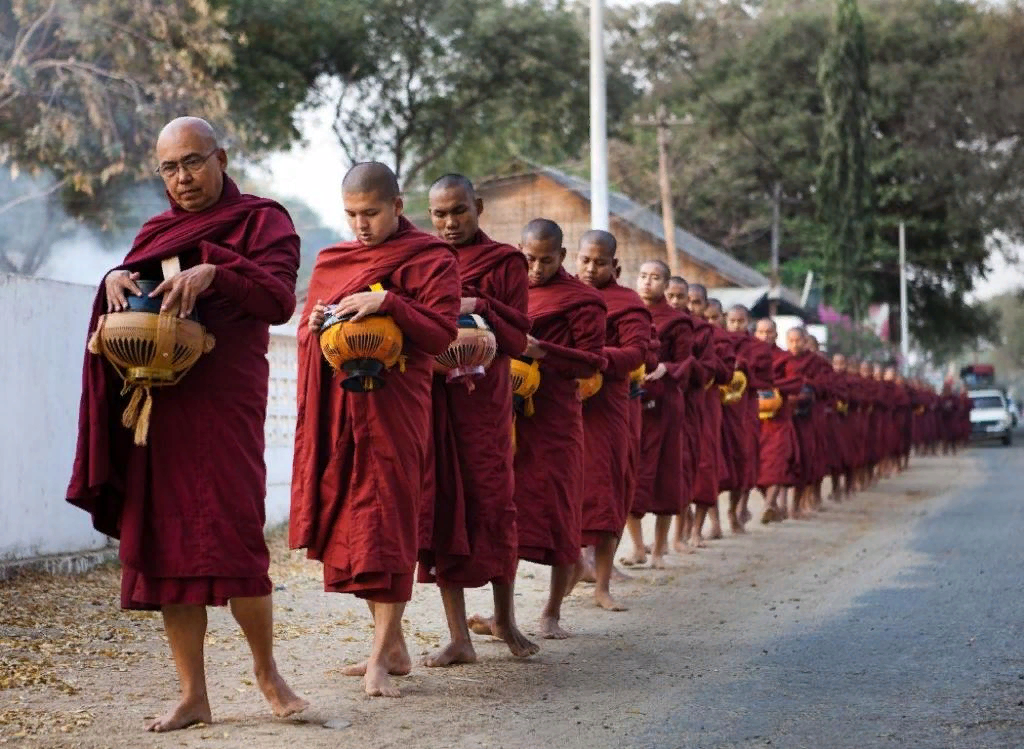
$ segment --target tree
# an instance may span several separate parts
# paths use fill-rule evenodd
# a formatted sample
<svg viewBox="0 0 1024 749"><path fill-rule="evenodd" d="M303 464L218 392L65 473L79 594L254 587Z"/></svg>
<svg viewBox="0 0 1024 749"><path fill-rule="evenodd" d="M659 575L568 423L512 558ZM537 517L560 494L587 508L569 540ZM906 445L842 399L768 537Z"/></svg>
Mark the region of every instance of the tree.
<svg viewBox="0 0 1024 749"><path fill-rule="evenodd" d="M869 59L864 27L856 0L838 0L834 35L822 56L818 71L824 106L821 143L821 165L817 181L816 199L818 214L826 233L820 246L821 266L827 273L824 284L834 306L858 319L868 292L862 276L856 271L866 269L872 236L871 225L873 205L868 170L868 144L871 121L869 93Z"/></svg>
<svg viewBox="0 0 1024 749"><path fill-rule="evenodd" d="M874 239L867 254L848 270L873 302L899 303L897 233L900 220L907 224L912 336L924 345L962 345L994 334L992 318L968 302L975 279L986 272L997 228L1011 241L1021 238L1022 213L1011 209L1024 187L1024 139L1018 136L1024 117L1024 15L1017 3L984 5L952 0L863 0L860 5L870 54L870 147L867 154L868 191L873 197ZM675 209L680 223L750 264L764 266L770 254L771 186L777 178L783 185L782 274L792 284L795 266L813 269L818 277L835 278L824 249L831 235L816 201L825 127L825 103L817 73L834 21L832 0L775 0L749 12L730 3L695 0L685 5L700 22L684 37L688 47L684 65L653 57L659 82L637 107L647 111L664 102L677 114L691 113L695 125L673 131ZM645 201L656 195L656 153L648 133L636 128L612 144L612 179ZM612 50L616 59L639 59L629 44ZM640 29L650 39L666 30L660 26Z"/></svg>
<svg viewBox="0 0 1024 749"><path fill-rule="evenodd" d="M244 132L244 140L250 152L286 148L301 137L294 117L301 106L318 104L333 77L344 76L355 79L364 68L364 20L360 0L214 0L216 6L226 11L225 30L229 35L234 65L222 71L219 80L230 90L228 104L235 127Z"/></svg>
<svg viewBox="0 0 1024 749"><path fill-rule="evenodd" d="M89 195L120 177L134 178L149 174L152 146L160 126L183 111L204 116L229 131L226 115L226 86L215 79L220 70L231 66L231 54L221 12L212 11L205 2L180 0L3 0L0 4L0 159L24 169L50 171L60 185Z"/></svg>
<svg viewBox="0 0 1024 749"><path fill-rule="evenodd" d="M483 139L496 139L493 146L500 149L509 137L528 148L581 143L586 136L586 96L585 42L573 16L563 9L547 7L541 0L377 0L367 4L363 14L365 68L341 76L334 128L339 141L351 161L380 158L390 162L407 185L414 185L427 168L463 148L480 148Z"/></svg>

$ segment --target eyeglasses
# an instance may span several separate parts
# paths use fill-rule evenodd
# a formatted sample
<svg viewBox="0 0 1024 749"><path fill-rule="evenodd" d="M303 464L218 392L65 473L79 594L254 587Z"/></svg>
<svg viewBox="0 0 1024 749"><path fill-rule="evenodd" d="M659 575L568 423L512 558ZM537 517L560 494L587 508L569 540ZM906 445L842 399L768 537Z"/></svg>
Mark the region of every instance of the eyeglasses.
<svg viewBox="0 0 1024 749"><path fill-rule="evenodd" d="M157 167L156 172L162 177L166 179L171 179L177 176L180 169L184 168L188 173L193 175L199 172L211 156L215 154L220 148L215 148L205 155L193 154L188 155L179 162L173 161L163 162Z"/></svg>

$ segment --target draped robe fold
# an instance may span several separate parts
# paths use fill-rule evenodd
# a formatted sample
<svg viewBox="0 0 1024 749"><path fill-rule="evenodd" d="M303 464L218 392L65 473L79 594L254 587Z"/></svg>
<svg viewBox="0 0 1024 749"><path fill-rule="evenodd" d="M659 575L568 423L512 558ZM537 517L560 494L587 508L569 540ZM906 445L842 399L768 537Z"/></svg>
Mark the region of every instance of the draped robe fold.
<svg viewBox="0 0 1024 749"><path fill-rule="evenodd" d="M794 398L801 390L802 378L790 372L790 363L793 358L789 353L773 345L762 344L770 349L773 361L772 378L772 387L778 390L783 397L783 405L774 418L761 421L759 436L759 463L757 486L763 490L773 486L795 486L800 479L800 462L802 458L793 420Z"/></svg>
<svg viewBox="0 0 1024 749"><path fill-rule="evenodd" d="M435 582L444 587L479 587L490 582L509 584L515 577L518 550L512 445L513 405L509 367L510 357L523 353L529 328L527 261L519 249L493 241L481 231L470 244L455 248L463 296L477 299L474 311L490 324L499 351L481 378L473 380L472 390L463 383L447 383L444 375L434 375L432 388L433 428L428 484L434 487L434 502L423 502L419 531L419 582Z"/></svg>
<svg viewBox="0 0 1024 749"><path fill-rule="evenodd" d="M582 541L582 522L584 439L582 408L576 379L592 376L607 364L602 352L605 340L606 306L600 294L561 269L547 283L529 289L529 314L532 325L531 333L540 343L546 354L540 359L541 384L534 397L534 416L519 415L516 419L515 491L520 559L553 566L569 565L577 562Z"/></svg>
<svg viewBox="0 0 1024 749"><path fill-rule="evenodd" d="M602 352L607 360L603 373L603 387L583 404L584 444L583 545L595 545L603 534L621 535L633 500L636 466L633 444L632 402L630 398L629 374L645 361L650 343L652 316L637 293L612 281L599 291L607 306L605 344Z"/></svg>
<svg viewBox="0 0 1024 749"><path fill-rule="evenodd" d="M298 402L289 540L291 548L306 548L308 557L323 562L325 591L351 593L381 604L410 600L418 546L417 523L423 502L432 498L424 493L430 425L433 358L444 351L455 336L461 293L453 249L401 218L397 232L380 245L368 247L354 241L322 249L317 259L299 329ZM380 282L388 293L379 314L390 316L403 332L404 371L397 365L383 374L384 388L365 393L344 391L320 352L318 336L308 331L307 320L317 299L333 303Z"/></svg>
<svg viewBox="0 0 1024 749"><path fill-rule="evenodd" d="M121 606L127 609L156 609L169 604L224 605L231 598L269 595L269 554L264 539L266 476L264 460L264 430L269 378L269 326L286 322L294 309L300 243L286 210L273 201L242 194L227 176L218 202L204 211L189 213L172 202L171 210L146 221L120 267L154 280L161 278L160 261L178 255L183 269L205 262L216 266L214 281L196 302L197 316L217 341L213 351L203 355L177 386L154 388L147 446L134 446L132 433L119 422L126 399L119 393L123 384L103 357L85 353L77 449L66 499L91 513L96 529L120 540L119 554L122 564ZM96 294L89 326L91 332L105 309L105 291L102 283Z"/></svg>

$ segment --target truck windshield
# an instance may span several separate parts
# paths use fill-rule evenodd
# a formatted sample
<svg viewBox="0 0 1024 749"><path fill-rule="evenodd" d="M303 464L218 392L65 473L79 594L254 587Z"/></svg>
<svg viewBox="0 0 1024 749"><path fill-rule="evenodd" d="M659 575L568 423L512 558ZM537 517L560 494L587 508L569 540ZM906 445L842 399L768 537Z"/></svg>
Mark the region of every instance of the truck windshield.
<svg viewBox="0 0 1024 749"><path fill-rule="evenodd" d="M1002 398L998 396L980 396L971 398L974 409L990 409L1005 408Z"/></svg>

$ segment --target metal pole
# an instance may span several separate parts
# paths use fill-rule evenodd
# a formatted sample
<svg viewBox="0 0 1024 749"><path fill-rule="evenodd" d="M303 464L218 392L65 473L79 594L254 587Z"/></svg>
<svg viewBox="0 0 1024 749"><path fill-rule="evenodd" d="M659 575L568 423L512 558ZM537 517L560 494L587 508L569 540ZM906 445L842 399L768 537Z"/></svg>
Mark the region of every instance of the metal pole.
<svg viewBox="0 0 1024 749"><path fill-rule="evenodd" d="M775 181L773 195L773 211L771 241L771 275L772 293L777 296L781 296L779 291L780 287L779 266L779 254L781 227L781 196L782 188L781 181ZM770 314L773 318L777 313L778 302L773 300L770 304Z"/></svg>
<svg viewBox="0 0 1024 749"><path fill-rule="evenodd" d="M909 320L906 259L905 226L904 222L899 223L899 250L900 296L901 348L902 371L905 376L908 374L909 364Z"/></svg>
<svg viewBox="0 0 1024 749"><path fill-rule="evenodd" d="M604 0L591 0L590 25L590 130L591 152L591 224L593 229L609 230L607 143L605 67L603 37L604 15Z"/></svg>

